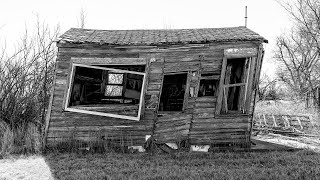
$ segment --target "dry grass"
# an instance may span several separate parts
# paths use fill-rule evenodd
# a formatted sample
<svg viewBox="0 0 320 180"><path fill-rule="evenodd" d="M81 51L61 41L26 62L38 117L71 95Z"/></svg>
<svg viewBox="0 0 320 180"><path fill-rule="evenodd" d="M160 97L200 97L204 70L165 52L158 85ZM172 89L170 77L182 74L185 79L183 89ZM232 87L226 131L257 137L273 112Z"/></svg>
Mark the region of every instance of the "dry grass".
<svg viewBox="0 0 320 180"><path fill-rule="evenodd" d="M107 153L101 154L53 153L48 154L43 157L37 156L0 160L0 178L17 179L57 179L79 180L86 179L147 179L236 179L240 180L247 179L272 179L276 180L297 179L317 179L320 175L320 155L309 151L300 151L296 152L277 152L255 153L178 153L173 156L166 154L151 155L146 153L132 154Z"/></svg>
<svg viewBox="0 0 320 180"><path fill-rule="evenodd" d="M255 114L265 114L284 115L286 114L291 115L307 115L312 117L312 123L316 125L320 125L320 116L318 111L314 108L307 108L305 107L305 103L300 101L287 101L281 100L279 101L261 101L257 103L256 102L255 110Z"/></svg>
<svg viewBox="0 0 320 180"><path fill-rule="evenodd" d="M174 156L165 154L156 155L152 156L148 154L119 154L115 153L99 154L77 154L73 153L59 154L50 154L46 156L46 162L50 167L53 174L57 179L241 179L313 179L320 176L320 168L318 165L320 162L320 155L305 151L299 152L278 152L256 153L179 153Z"/></svg>
<svg viewBox="0 0 320 180"><path fill-rule="evenodd" d="M11 154L28 153L40 153L41 151L41 137L35 126L31 123L30 123L25 127L20 127L13 129L9 127L6 123L0 122L0 156L6 156Z"/></svg>
<svg viewBox="0 0 320 180"><path fill-rule="evenodd" d="M306 108L305 103L301 101L290 101L281 100L277 101L260 101L256 104L255 109L255 113L277 114L294 114L298 115L313 114L317 114L317 111L313 108Z"/></svg>

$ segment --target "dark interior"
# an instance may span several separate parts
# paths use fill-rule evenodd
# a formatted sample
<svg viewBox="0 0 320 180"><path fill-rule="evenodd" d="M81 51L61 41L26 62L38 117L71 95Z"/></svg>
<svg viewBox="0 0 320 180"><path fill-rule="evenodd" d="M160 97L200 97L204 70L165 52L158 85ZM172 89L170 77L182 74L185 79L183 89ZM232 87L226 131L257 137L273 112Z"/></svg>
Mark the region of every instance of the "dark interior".
<svg viewBox="0 0 320 180"><path fill-rule="evenodd" d="M81 67L77 66L75 69L74 80L72 84L71 94L70 99L69 106L83 105L98 104L138 104L140 99L140 94L142 89L143 77L144 76L136 74L128 73L121 73L104 70L85 67ZM130 66L119 65L115 66L102 66L104 67L125 70L140 72L144 72L146 66Z"/></svg>
<svg viewBox="0 0 320 180"><path fill-rule="evenodd" d="M200 82L199 88L198 97L209 96L216 96L217 94L217 90L219 81L218 80L208 79L201 79Z"/></svg>
<svg viewBox="0 0 320 180"><path fill-rule="evenodd" d="M184 73L182 74L164 75L164 77L162 91L160 100L159 111L182 111L183 105L184 97L186 86L187 75L188 74Z"/></svg>
<svg viewBox="0 0 320 180"><path fill-rule="evenodd" d="M225 84L234 84L241 83L245 82L244 78L245 58L239 58L235 59L228 59L226 71L225 82ZM240 109L240 98L241 94L240 93L245 91L240 91L245 87L243 86L238 86L234 87L231 87L227 89L228 94L227 97L228 110L235 111L239 111Z"/></svg>

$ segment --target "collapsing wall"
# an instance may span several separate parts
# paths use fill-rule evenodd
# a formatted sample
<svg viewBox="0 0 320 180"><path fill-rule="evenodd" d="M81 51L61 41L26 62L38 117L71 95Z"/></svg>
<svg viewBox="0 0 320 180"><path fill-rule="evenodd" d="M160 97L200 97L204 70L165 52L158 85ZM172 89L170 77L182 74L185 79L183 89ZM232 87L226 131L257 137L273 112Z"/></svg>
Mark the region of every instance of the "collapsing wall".
<svg viewBox="0 0 320 180"><path fill-rule="evenodd" d="M52 101L49 111L47 129L47 139L49 143L75 138L81 140L110 139L122 139L122 143L129 145L141 145L146 141L146 137L153 136L158 142L175 142L181 140L186 140L192 144L210 144L214 146L229 145L247 146L250 140L250 135L255 93L262 61L263 51L260 41L234 41L192 45L188 44L157 46L117 46L86 44L58 43L59 50L56 67L55 83Z"/></svg>

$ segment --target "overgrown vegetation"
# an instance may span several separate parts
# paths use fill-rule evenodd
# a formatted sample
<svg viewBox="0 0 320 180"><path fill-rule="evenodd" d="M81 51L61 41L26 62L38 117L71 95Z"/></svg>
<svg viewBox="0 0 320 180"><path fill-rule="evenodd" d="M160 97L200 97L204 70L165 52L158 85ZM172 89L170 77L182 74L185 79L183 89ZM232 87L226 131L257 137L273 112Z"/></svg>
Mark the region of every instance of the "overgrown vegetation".
<svg viewBox="0 0 320 180"><path fill-rule="evenodd" d="M257 92L257 101L273 100L276 101L284 98L283 89L281 89L277 88L277 81L276 79L272 79L265 73L264 73L260 75L259 84Z"/></svg>
<svg viewBox="0 0 320 180"><path fill-rule="evenodd" d="M40 153L41 151L41 137L35 125L31 123L29 123L27 127L19 127L14 130L13 130L6 124L2 122L0 122L0 156L5 156L10 154L23 153Z"/></svg>
<svg viewBox="0 0 320 180"><path fill-rule="evenodd" d="M25 31L25 34L17 44L15 52L11 53L7 50L5 45L0 51L0 137L0 145L1 153L9 153L14 151L21 152L29 151L31 152L38 151L41 146L41 137L43 136L45 119L53 78L54 68L54 61L56 54L56 48L53 41L57 38L60 29L57 27L52 30L45 23L41 23L38 17L35 27L35 32L29 34L28 30Z"/></svg>
<svg viewBox="0 0 320 180"><path fill-rule="evenodd" d="M314 108L306 108L305 103L304 101L293 101L279 100L275 101L271 100L269 101L261 101L257 103L256 104L255 109L255 113L262 114L268 114L281 115L286 114L291 115L289 114L296 115L308 115L317 116L317 110Z"/></svg>

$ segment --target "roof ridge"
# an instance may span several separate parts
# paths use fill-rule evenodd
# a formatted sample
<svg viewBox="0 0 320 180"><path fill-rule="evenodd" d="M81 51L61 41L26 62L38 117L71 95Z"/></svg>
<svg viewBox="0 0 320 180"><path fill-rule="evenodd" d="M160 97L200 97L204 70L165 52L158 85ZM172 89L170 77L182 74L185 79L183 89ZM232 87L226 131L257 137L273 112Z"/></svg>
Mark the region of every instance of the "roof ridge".
<svg viewBox="0 0 320 180"><path fill-rule="evenodd" d="M59 43L75 43L79 44L88 43L104 44L115 45L155 45L168 44L201 43L219 42L242 41L255 41L268 42L267 40L247 27L241 26L236 27L210 28L177 29L170 29L168 30L164 29L126 30L104 30L90 29L72 28L70 29L59 37L61 38L56 41Z"/></svg>
<svg viewBox="0 0 320 180"><path fill-rule="evenodd" d="M79 28L73 27L68 30L70 30L74 29L75 30L94 31L92 30L99 31L154 31L158 30L162 31L163 30L163 31L180 30L193 30L210 29L226 29L239 28L243 28L250 29L244 26L233 26L231 27L216 27L204 28L198 27L200 28L182 28L168 29L93 29Z"/></svg>

